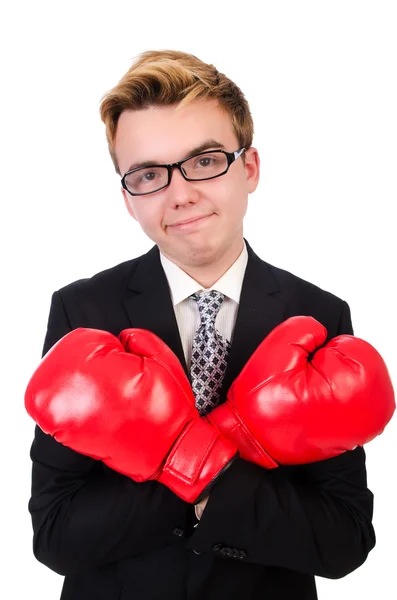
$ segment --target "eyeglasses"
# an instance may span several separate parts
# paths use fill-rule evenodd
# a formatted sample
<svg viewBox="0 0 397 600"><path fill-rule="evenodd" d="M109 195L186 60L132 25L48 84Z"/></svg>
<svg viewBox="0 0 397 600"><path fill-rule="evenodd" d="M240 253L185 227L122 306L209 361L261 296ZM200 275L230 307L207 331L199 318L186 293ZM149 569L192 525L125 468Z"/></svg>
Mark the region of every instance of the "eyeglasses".
<svg viewBox="0 0 397 600"><path fill-rule="evenodd" d="M213 179L221 176L227 173L231 164L241 156L245 150L244 146L235 152L228 152L221 150L215 150L202 152L175 163L166 165L151 165L144 167L133 169L125 173L121 180L122 187L133 196L139 196L153 193L165 188L170 184L173 170L175 167L179 170L186 181L201 181Z"/></svg>

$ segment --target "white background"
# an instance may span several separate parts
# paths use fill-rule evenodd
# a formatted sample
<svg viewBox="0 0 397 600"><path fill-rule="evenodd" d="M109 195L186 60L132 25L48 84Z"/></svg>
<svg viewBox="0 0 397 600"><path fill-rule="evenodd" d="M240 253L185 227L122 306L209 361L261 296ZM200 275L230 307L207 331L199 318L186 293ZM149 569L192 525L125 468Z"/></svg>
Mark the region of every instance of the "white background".
<svg viewBox="0 0 397 600"><path fill-rule="evenodd" d="M152 245L125 210L118 179L112 167L99 114L100 97L120 79L138 53L148 49L177 49L193 53L228 75L243 89L251 106L255 124L254 144L259 150L262 162L261 183L251 197L244 232L256 252L264 259L339 295L350 304L355 334L368 340L384 355L394 383L397 379L395 305L397 110L396 66L397 58L397 7L395 1L359 1L185 2L181 3L119 1L17 2L3 8L0 16L1 72L1 204L2 338L2 423L1 530L2 569L0 598L21 599L27 586L30 599L57 600L63 579L35 561L31 549L31 526L27 508L30 491L30 448L34 425L24 411L23 396L27 381L40 359L52 291L62 286L145 252ZM397 422L394 418L381 436L367 445L368 483L375 495L375 525L378 543L362 567L339 581L317 580L320 600L373 599L391 600L397 598L395 467Z"/></svg>

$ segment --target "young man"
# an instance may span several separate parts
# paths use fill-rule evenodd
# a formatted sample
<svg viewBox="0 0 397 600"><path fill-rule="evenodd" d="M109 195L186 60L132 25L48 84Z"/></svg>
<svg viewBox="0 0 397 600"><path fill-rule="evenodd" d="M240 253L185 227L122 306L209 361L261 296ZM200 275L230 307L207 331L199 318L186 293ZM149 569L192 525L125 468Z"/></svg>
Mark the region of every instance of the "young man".
<svg viewBox="0 0 397 600"><path fill-rule="evenodd" d="M58 290L53 296L43 355L70 331L87 327L117 336L129 327L151 331L174 352L193 387L200 415L208 415L226 400L228 390L260 344L277 325L296 315L310 315L326 327L328 338L353 333L348 305L337 297L259 259L242 235L248 195L256 189L259 178L259 154L252 146L253 126L248 104L237 86L212 66L182 52L145 52L102 101L101 112L114 165L122 180L122 194L128 211L155 245L147 254ZM226 459L211 466L211 486L202 485L193 498L165 478L133 480L126 469L111 468L93 452L81 453L56 441L37 427L31 453L33 463L32 494L29 506L34 527L34 553L38 560L65 577L62 600L244 599L313 600L317 597L314 576L340 578L359 567L375 544L372 520L373 497L366 484L365 454L362 446L324 460L269 469L237 455L234 447L225 447ZM202 324L198 296L204 290L216 293L205 297L216 305L220 360L228 364L214 396L201 395L200 385L213 380L208 373L197 379L200 341L195 338ZM140 439L144 461L160 430L149 429ZM151 410L149 391L138 396L143 420ZM155 422L164 407L160 402L149 417ZM156 400L168 391L158 386Z"/></svg>

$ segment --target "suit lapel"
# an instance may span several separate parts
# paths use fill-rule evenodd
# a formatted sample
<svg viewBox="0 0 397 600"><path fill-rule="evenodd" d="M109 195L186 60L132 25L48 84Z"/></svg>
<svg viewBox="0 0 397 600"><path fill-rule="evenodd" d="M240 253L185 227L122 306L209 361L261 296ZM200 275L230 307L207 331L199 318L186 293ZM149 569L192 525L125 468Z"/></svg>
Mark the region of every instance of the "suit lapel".
<svg viewBox="0 0 397 600"><path fill-rule="evenodd" d="M248 261L243 282L237 317L228 364L223 383L224 396L232 383L261 342L273 328L284 320L287 308L286 304L278 297L279 286L270 271L268 265L257 256L246 241L248 253Z"/></svg>
<svg viewBox="0 0 397 600"><path fill-rule="evenodd" d="M124 305L129 317L131 327L150 330L163 340L172 350L180 361L187 375L188 373L178 327L172 302L167 279L161 264L158 247L154 246L149 252L142 257L129 283L129 292L127 297L124 301Z"/></svg>

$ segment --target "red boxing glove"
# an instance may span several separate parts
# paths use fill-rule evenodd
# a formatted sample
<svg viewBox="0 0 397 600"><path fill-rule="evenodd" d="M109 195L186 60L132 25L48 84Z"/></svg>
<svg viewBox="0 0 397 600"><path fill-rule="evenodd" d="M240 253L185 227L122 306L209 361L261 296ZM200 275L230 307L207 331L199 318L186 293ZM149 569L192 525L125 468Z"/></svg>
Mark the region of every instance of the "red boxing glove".
<svg viewBox="0 0 397 600"><path fill-rule="evenodd" d="M351 335L341 335L332 339L324 346L327 335L326 328L310 316L296 316L288 319L276 327L259 346L229 389L226 402L212 411L206 418L238 447L241 457L267 468L276 467L280 464L303 464L333 457L370 441L382 432L394 413L395 405L394 391L387 368L380 354L368 343Z"/></svg>
<svg viewBox="0 0 397 600"><path fill-rule="evenodd" d="M44 432L50 434L59 442L78 452L103 461L110 467L138 482L157 480L166 485L185 501L195 503L208 493L208 488L236 456L237 449L212 426L200 418L189 382L178 359L162 340L150 331L135 329L124 330L118 338L106 331L79 328L66 335L54 345L44 357L28 384L25 396L26 410Z"/></svg>

